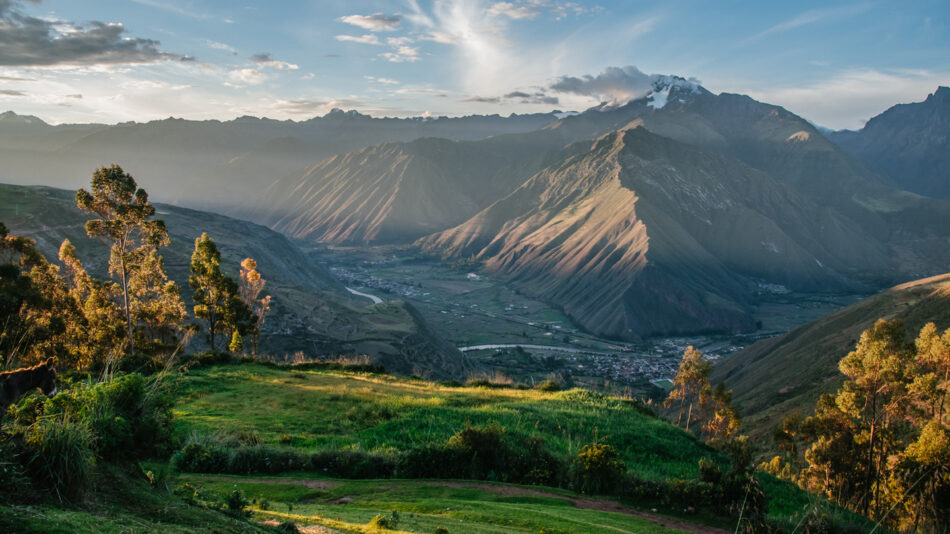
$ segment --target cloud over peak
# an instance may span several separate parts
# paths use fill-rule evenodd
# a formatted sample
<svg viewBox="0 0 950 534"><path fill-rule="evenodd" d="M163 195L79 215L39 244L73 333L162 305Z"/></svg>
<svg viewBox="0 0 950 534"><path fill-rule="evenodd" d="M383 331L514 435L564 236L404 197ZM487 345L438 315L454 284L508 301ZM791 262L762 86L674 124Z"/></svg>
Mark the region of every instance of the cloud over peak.
<svg viewBox="0 0 950 534"><path fill-rule="evenodd" d="M644 73L634 66L608 67L602 73L595 75L585 75L580 77L566 76L561 76L548 88L553 91L595 98L602 102L614 105L620 105L645 96L656 89L656 84L676 85L687 86L695 90L699 85L699 81L694 79L687 80L671 76Z"/></svg>

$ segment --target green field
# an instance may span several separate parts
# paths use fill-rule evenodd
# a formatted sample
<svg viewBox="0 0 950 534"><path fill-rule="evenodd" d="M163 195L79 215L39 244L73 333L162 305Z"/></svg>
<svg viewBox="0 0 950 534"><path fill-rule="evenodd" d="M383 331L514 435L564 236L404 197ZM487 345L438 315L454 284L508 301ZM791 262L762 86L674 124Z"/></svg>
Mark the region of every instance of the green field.
<svg viewBox="0 0 950 534"><path fill-rule="evenodd" d="M609 500L582 498L562 490L462 481L427 481L381 480L356 481L304 478L297 476L263 478L201 475L181 475L176 479L207 491L223 494L238 488L251 500L255 520L293 521L299 525L320 525L351 532L376 532L367 525L377 515L391 516L395 510L399 521L393 530L397 532L432 532L438 527L446 528L448 532L487 533L511 532L600 534L605 531L618 533L717 532L715 529L634 509Z"/></svg>
<svg viewBox="0 0 950 534"><path fill-rule="evenodd" d="M631 473L648 480L698 477L698 459L716 454L689 433L639 411L634 403L577 390L549 393L532 390L454 387L418 380L404 380L385 375L366 375L320 371L292 371L250 364L237 366L218 366L196 370L183 377L177 386L178 400L174 409L176 431L183 439L192 433L213 433L220 430L257 432L264 443L307 449L358 448L365 451L386 451L445 441L469 424L477 426L497 422L508 431L539 436L551 452L569 459L585 445L600 439L618 448Z"/></svg>

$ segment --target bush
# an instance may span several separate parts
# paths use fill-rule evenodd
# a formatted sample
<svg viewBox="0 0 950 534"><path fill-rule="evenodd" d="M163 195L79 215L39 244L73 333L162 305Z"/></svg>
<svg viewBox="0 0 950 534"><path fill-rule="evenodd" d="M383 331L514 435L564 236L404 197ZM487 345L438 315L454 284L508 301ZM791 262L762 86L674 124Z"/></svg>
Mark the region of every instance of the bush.
<svg viewBox="0 0 950 534"><path fill-rule="evenodd" d="M535 389L542 391L551 392L556 392L562 389L560 384L552 380L546 380L536 386Z"/></svg>
<svg viewBox="0 0 950 534"><path fill-rule="evenodd" d="M25 436L24 443L30 455L25 466L32 479L40 485L53 491L60 500L73 500L80 495L93 461L93 454L91 446L92 436L86 426L64 415L56 417L43 417L31 425Z"/></svg>
<svg viewBox="0 0 950 534"><path fill-rule="evenodd" d="M590 494L606 494L615 492L621 486L626 470L624 463L614 448L608 444L600 443L593 443L583 447L573 463L571 475L571 482L574 489L579 492Z"/></svg>
<svg viewBox="0 0 950 534"><path fill-rule="evenodd" d="M249 503L249 502L241 491L235 488L230 494L228 494L225 500L226 509L229 514L239 517L249 517L251 512L245 509Z"/></svg>
<svg viewBox="0 0 950 534"><path fill-rule="evenodd" d="M372 528L383 530L384 529L398 529L399 517L398 511L393 510L389 516L383 514L379 514L373 517L367 525Z"/></svg>

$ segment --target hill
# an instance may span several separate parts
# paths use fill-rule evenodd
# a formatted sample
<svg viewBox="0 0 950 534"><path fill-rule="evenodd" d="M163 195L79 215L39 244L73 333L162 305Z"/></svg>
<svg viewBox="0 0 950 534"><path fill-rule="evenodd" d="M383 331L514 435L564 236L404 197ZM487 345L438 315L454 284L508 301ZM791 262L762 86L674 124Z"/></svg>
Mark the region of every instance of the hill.
<svg viewBox="0 0 950 534"><path fill-rule="evenodd" d="M273 296L272 312L263 326L261 351L278 356L299 351L312 355L367 354L379 363L395 371L443 377L464 377L472 369L467 360L450 345L437 337L411 305L401 302L389 302L369 306L349 298L341 285L324 269L307 258L284 236L259 225L219 215L156 203L157 217L165 221L172 243L163 253L169 275L182 288L186 303L190 303L190 289L187 282L194 239L207 231L221 250L224 271L235 278L241 259L253 257L267 282L265 292ZM109 252L106 244L86 237L84 223L89 217L76 207L74 192L49 188L0 185L0 217L13 233L33 237L46 257L55 261L62 239L70 239L89 270L99 277L105 277Z"/></svg>
<svg viewBox="0 0 950 534"><path fill-rule="evenodd" d="M842 382L842 376L838 370L838 361L853 349L862 332L880 318L902 320L912 340L924 324L934 321L941 330L950 326L950 273L899 285L780 336L760 341L717 363L710 378L711 383L723 382L734 391L734 399L750 427L759 432L766 431L787 413L797 410L804 414L811 413L820 394L834 392Z"/></svg>
<svg viewBox="0 0 950 534"><path fill-rule="evenodd" d="M258 518L286 519L336 528L358 530L375 515L398 511L399 527L411 532L431 532L437 525L474 532L596 532L603 528L623 532L679 531L715 533L720 525L731 531L735 520L708 515L699 499L687 489L699 475L698 460L705 457L719 463L724 458L686 432L654 416L638 403L580 390L549 392L500 387L470 387L300 366L284 369L249 364L195 368L181 376L175 387L175 432L188 442L171 463L180 467L177 480L210 490L241 488L249 495L268 500L267 506L253 507ZM535 486L473 482L480 465L488 465L512 443L527 438L543 449L527 454L531 459L553 455L555 463L576 456L583 446L594 441L612 444L619 453L628 476L646 485L642 493L632 492L619 503L604 497L580 497L540 482ZM794 525L796 513L817 504L791 485L762 476L774 524ZM437 456L467 435L481 432L491 445L477 461L440 462ZM415 482L413 459L419 450L432 473ZM486 475L488 480L508 480L520 459ZM307 461L311 467L274 477L296 461ZM680 487L684 493L663 497L663 487ZM495 443L487 434L499 431L501 442ZM533 471L531 476L549 476L551 472ZM235 469L243 476L221 476ZM246 403L251 394L261 402ZM270 464L257 461L266 455Z"/></svg>
<svg viewBox="0 0 950 534"><path fill-rule="evenodd" d="M899 187L919 194L946 199L950 198L950 124L950 87L940 87L922 102L896 105L869 120L861 130L833 132L829 134L830 139L869 165L883 172Z"/></svg>

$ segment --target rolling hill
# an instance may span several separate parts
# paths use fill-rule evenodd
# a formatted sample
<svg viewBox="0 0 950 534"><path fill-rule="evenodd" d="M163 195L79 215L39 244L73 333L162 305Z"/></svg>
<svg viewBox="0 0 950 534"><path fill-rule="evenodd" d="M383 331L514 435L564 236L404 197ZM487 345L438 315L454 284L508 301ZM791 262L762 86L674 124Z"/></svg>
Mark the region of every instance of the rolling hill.
<svg viewBox="0 0 950 534"><path fill-rule="evenodd" d="M862 332L880 318L889 320L897 318L903 321L910 339L914 339L922 326L928 322L935 322L939 329L950 328L950 273L898 285L781 336L760 341L717 364L710 378L712 383L723 382L734 391L734 399L750 427L760 432L766 431L785 414L797 410L804 415L811 413L820 394L833 392L841 385L842 377L838 370L838 361L853 349Z"/></svg>
<svg viewBox="0 0 950 534"><path fill-rule="evenodd" d="M253 257L267 282L265 292L273 296L272 312L263 326L261 352L278 355L301 351L310 356L363 353L393 371L440 377L464 378L473 366L452 346L435 335L419 314L406 302L388 302L368 306L350 299L341 285L322 268L312 262L284 236L259 225L214 214L156 203L157 216L165 221L172 241L171 246L162 250L169 276L178 283L189 304L188 271L195 238L207 231L221 250L223 270L235 278L242 258ZM46 257L55 260L62 240L68 237L76 247L81 258L93 274L102 277L106 275L109 248L103 243L85 236L84 223L89 217L76 208L73 192L43 187L0 185L0 217L13 233L32 237ZM192 342L201 346L200 338Z"/></svg>

